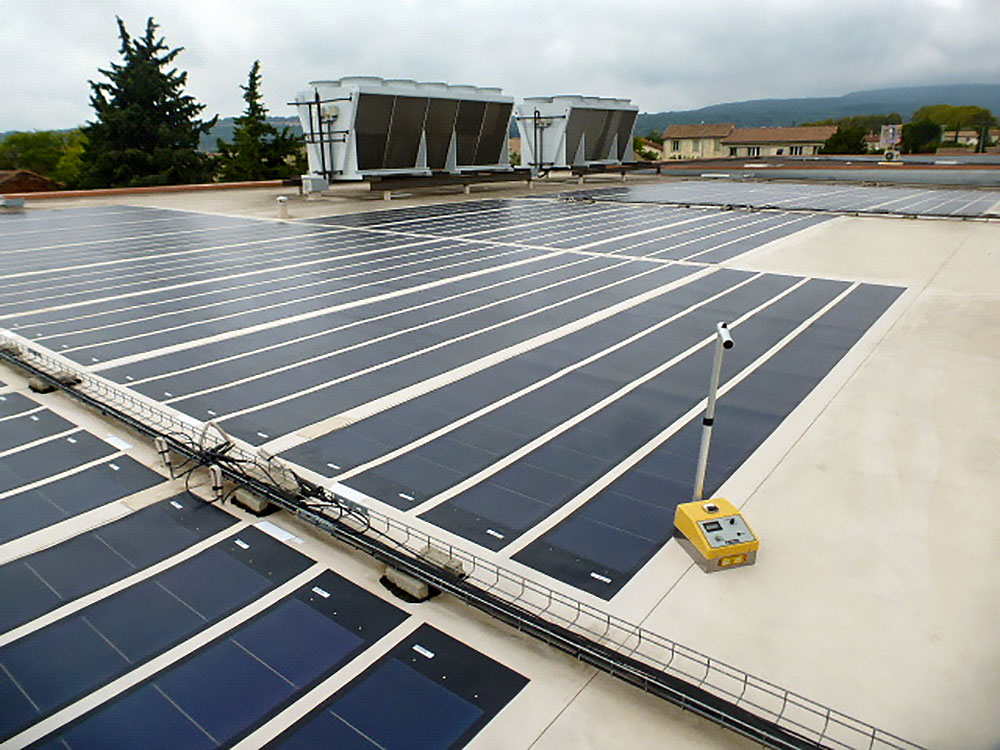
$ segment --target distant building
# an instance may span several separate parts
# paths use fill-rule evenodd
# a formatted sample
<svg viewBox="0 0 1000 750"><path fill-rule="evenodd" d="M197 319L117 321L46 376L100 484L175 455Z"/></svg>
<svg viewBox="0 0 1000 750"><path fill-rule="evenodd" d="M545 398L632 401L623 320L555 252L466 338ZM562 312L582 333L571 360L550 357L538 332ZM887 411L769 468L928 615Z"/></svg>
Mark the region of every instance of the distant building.
<svg viewBox="0 0 1000 750"><path fill-rule="evenodd" d="M865 134L864 140L867 152L871 153L880 150L880 135L873 131Z"/></svg>
<svg viewBox="0 0 1000 750"><path fill-rule="evenodd" d="M640 147L645 151L654 155L655 160L662 160L664 157L664 147L654 141L644 138L638 138L636 145Z"/></svg>
<svg viewBox="0 0 1000 750"><path fill-rule="evenodd" d="M954 142L962 146L969 146L974 147L978 146L980 133L975 130L943 130L941 140L943 142Z"/></svg>
<svg viewBox="0 0 1000 750"><path fill-rule="evenodd" d="M9 194L58 190L62 186L58 183L37 173L26 170L0 170L0 194L9 193Z"/></svg>
<svg viewBox="0 0 1000 750"><path fill-rule="evenodd" d="M728 149L728 156L736 157L783 156L813 155L817 153L829 137L837 131L837 125L825 126L773 127L743 128L736 129L721 141L722 145Z"/></svg>
<svg viewBox="0 0 1000 750"><path fill-rule="evenodd" d="M515 154L519 163L522 151L522 150L520 137L510 137L508 141L508 150L513 157Z"/></svg>
<svg viewBox="0 0 1000 750"><path fill-rule="evenodd" d="M663 132L663 154L665 159L688 159L717 158L729 155L722 144L723 139L730 135L736 127L732 123L717 124L671 125Z"/></svg>
<svg viewBox="0 0 1000 750"><path fill-rule="evenodd" d="M881 125L878 143L878 149L883 151L892 149L893 150L898 149L902 141L902 136L903 124Z"/></svg>

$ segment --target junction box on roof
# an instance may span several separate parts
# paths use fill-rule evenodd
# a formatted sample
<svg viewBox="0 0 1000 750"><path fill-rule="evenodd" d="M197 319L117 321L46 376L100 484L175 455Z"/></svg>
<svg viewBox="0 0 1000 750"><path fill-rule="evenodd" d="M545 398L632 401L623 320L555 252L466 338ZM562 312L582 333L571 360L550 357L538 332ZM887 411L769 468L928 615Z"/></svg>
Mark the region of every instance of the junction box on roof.
<svg viewBox="0 0 1000 750"><path fill-rule="evenodd" d="M626 99L572 95L560 96L527 98L517 108L517 123L521 135L522 163L537 170L562 169L585 166L611 165L634 160L632 148L632 135L639 108Z"/></svg>
<svg viewBox="0 0 1000 750"><path fill-rule="evenodd" d="M707 501L699 500L678 505L675 512L673 536L703 571L709 573L732 568L754 565L759 545L759 541L753 531L735 506L727 499L718 498Z"/></svg>
<svg viewBox="0 0 1000 750"><path fill-rule="evenodd" d="M295 102L307 145L310 174L303 177L307 189L321 187L324 182L402 175L460 174L464 171L510 170L508 133L514 102L498 88L362 76L310 82L310 90L299 93Z"/></svg>

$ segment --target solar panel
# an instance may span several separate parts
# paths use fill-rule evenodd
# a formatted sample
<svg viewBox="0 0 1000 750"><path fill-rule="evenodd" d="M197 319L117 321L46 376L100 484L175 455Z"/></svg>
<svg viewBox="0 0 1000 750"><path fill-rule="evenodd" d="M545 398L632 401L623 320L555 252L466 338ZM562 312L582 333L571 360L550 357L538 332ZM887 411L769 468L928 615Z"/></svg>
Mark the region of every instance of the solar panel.
<svg viewBox="0 0 1000 750"><path fill-rule="evenodd" d="M354 495L534 568L539 574L609 599L668 541L673 507L689 492L695 423L708 365L707 339L717 320L730 320L740 345L727 358L718 419L728 425L714 444L708 484L717 488L759 446L898 297L898 288L751 271L739 267L743 254L826 221L829 216L782 211L748 212L602 201L590 204L530 199L481 201L356 214L293 224L130 207L53 211L20 219L0 241L0 327L197 420L217 419L230 433L334 482ZM278 746L312 746L317 740L413 747L411 700L440 717L418 739L435 746L463 746L524 687L525 677L445 633L423 625L341 687L325 689L326 680L406 619L399 610L330 572L320 574L309 557L210 507L193 506L180 494L93 529L71 519L158 485L163 478L116 447L18 393L1 394L0 469L0 545L67 520L79 534L0 567L0 593L16 602L0 619L0 740L50 741L73 747L140 735L145 746L216 746L258 733ZM285 732L275 718L307 694L316 707ZM96 705L79 701L102 690Z"/></svg>
<svg viewBox="0 0 1000 750"><path fill-rule="evenodd" d="M348 747L371 748L425 748L462 747L525 686L525 678L430 626L424 625L394 648L375 664L267 746L277 748Z"/></svg>
<svg viewBox="0 0 1000 750"><path fill-rule="evenodd" d="M214 747L239 740L373 644L406 618L405 613L328 570L226 635L193 652L189 656L82 717L52 739L69 748L102 745L156 747Z"/></svg>
<svg viewBox="0 0 1000 750"><path fill-rule="evenodd" d="M794 183L719 180L715 181L679 181L568 193L567 198L633 203L689 204L850 213L856 212L882 214L962 217L979 217L1000 216L1000 194L992 190L862 186L858 185Z"/></svg>
<svg viewBox="0 0 1000 750"><path fill-rule="evenodd" d="M705 334L718 319L735 320L743 339L730 374L760 358L775 344L842 292L848 284L724 269L715 264L826 220L822 215L774 211L758 213L607 203L584 204L531 199L482 201L331 217L295 225L189 214L135 210L86 217L101 237L79 238L62 219L14 236L13 265L0 286L0 309L16 310L0 319L23 335L199 420L217 419L230 433L253 444L283 448L288 459L493 550L516 549L510 546L698 403L706 368ZM55 250L43 262L24 257L19 249L39 240ZM122 293L108 294L108 276L124 272ZM870 322L845 327L845 340L856 341ZM814 386L830 367L810 374ZM804 394L781 407L787 415ZM888 290L881 311L898 293ZM836 303L853 306L853 294Z"/></svg>
<svg viewBox="0 0 1000 750"><path fill-rule="evenodd" d="M0 595L6 603L0 614L0 633L11 630L80 597L134 574L177 553L231 526L236 520L193 496L182 494L146 507L121 519L73 537L61 543L10 562L0 567Z"/></svg>

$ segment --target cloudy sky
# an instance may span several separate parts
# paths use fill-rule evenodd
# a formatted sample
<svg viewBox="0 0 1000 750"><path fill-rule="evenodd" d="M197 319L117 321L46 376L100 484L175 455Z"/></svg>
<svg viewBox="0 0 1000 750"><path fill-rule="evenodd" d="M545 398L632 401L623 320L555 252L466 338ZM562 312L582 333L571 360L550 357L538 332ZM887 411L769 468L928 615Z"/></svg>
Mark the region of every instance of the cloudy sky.
<svg viewBox="0 0 1000 750"><path fill-rule="evenodd" d="M178 65L189 72L188 91L208 106L204 114L237 115L242 108L240 88L254 59L261 59L266 102L274 114L292 114L286 104L308 81L360 74L500 86L514 97L571 93L628 97L644 111L694 108L715 103L757 98L838 95L867 88L957 82L1000 82L1000 0L568 0L313 0L146 0L4 0L0 20L0 130L66 128L90 118L88 79L99 78L98 69L119 58L115 15L120 15L134 34L141 34L148 15L154 15L169 46L184 46Z"/></svg>

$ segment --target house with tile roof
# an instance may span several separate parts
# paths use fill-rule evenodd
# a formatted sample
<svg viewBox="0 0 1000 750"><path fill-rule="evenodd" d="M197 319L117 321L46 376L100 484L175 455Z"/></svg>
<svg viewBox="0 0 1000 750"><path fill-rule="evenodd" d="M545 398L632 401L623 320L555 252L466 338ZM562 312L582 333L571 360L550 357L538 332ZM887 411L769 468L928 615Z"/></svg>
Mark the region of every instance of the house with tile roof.
<svg viewBox="0 0 1000 750"><path fill-rule="evenodd" d="M837 125L823 126L771 127L737 128L722 140L722 144L728 151L727 155L733 157L785 156L813 155L817 154L828 138L836 132Z"/></svg>
<svg viewBox="0 0 1000 750"><path fill-rule="evenodd" d="M943 130L941 140L943 142L954 142L961 146L969 146L974 147L978 146L980 135L979 131L972 129L964 130Z"/></svg>
<svg viewBox="0 0 1000 750"><path fill-rule="evenodd" d="M49 191L60 189L61 185L55 181L34 172L26 170L0 170L0 193L9 193L14 194L19 193Z"/></svg>
<svg viewBox="0 0 1000 750"><path fill-rule="evenodd" d="M686 159L719 158L729 155L722 144L722 140L731 134L736 126L730 123L712 124L670 125L663 133L663 159Z"/></svg>

